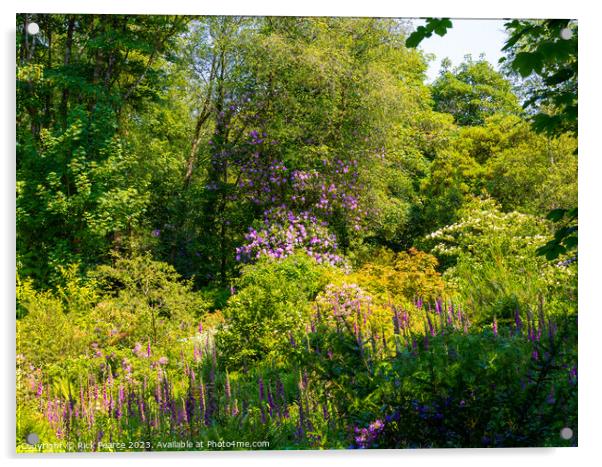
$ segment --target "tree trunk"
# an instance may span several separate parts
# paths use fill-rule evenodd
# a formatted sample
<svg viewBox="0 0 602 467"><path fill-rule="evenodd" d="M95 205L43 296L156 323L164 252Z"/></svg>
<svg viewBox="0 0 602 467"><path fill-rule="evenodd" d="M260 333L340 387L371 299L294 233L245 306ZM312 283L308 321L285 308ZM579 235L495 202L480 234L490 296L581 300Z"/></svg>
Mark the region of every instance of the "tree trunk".
<svg viewBox="0 0 602 467"><path fill-rule="evenodd" d="M74 16L70 16L69 18L67 30L64 59L63 63L65 67L68 66L71 60L73 41L73 36L75 24L75 20ZM63 128L66 129L67 125L68 102L69 100L69 89L67 85L63 88L60 107L60 116Z"/></svg>

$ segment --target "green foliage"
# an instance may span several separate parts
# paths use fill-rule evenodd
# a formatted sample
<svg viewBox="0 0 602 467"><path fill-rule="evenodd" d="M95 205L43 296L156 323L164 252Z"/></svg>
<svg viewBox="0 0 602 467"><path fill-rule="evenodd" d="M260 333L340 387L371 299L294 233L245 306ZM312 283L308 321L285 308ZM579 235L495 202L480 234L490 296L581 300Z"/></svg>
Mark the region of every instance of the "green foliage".
<svg viewBox="0 0 602 467"><path fill-rule="evenodd" d="M539 214L555 208L574 206L577 202L577 159L573 153L576 146L574 139L568 136L553 139L526 131L525 123L521 123L523 130L511 131L508 144L495 151L485 165L488 192L499 202L504 210L509 211L514 209L533 214ZM512 140L519 142L510 146Z"/></svg>
<svg viewBox="0 0 602 467"><path fill-rule="evenodd" d="M408 37L405 44L408 48L413 48L418 46L424 39L432 36L433 32L440 36L444 36L447 32L447 30L453 27L452 21L448 18L427 18L424 26L420 26L413 32Z"/></svg>
<svg viewBox="0 0 602 467"><path fill-rule="evenodd" d="M548 227L535 217L517 212L502 213L492 200L476 200L464 210L459 221L430 234L426 240L432 247L432 252L439 256L448 268L444 275L473 310L480 320L490 322L493 317L510 320L516 309L534 309L541 299L539 294L560 281L575 288L575 270L549 265L534 253L543 243ZM568 309L574 309L574 304L561 293Z"/></svg>
<svg viewBox="0 0 602 467"><path fill-rule="evenodd" d="M137 343L150 342L164 346L172 344L183 335L194 335L195 330L206 309L206 303L197 292L192 292L190 284L179 280L179 276L172 267L164 263L153 261L147 255L130 259L116 259L114 266L104 265L89 273L90 277L85 280L77 275L75 266L62 270L62 284L54 291L35 291L30 280L19 279L17 286L17 298L19 314L17 350L34 364L56 362L88 355L95 352L91 344L131 349Z"/></svg>
<svg viewBox="0 0 602 467"><path fill-rule="evenodd" d="M113 343L132 347L136 343L145 342L150 339L152 343L164 345L175 340L178 334L193 333L208 307L205 301L198 293L191 291L191 283L180 281L180 277L173 267L165 263L154 261L147 255L129 259L117 258L113 265L102 265L90 273L97 282L103 298L91 312L91 318L96 320L104 338Z"/></svg>
<svg viewBox="0 0 602 467"><path fill-rule="evenodd" d="M440 77L433 83L432 88L435 110L453 115L457 124L462 125L482 125L486 117L495 113L512 114L518 114L520 110L518 100L512 92L511 84L485 60L474 61L470 58L454 70L442 69Z"/></svg>
<svg viewBox="0 0 602 467"><path fill-rule="evenodd" d="M127 137L120 124L128 118L139 118L143 103L153 101L163 81L162 73L157 66L173 47L173 38L183 27L188 19L160 16L34 15L40 26L40 34L31 37L24 31L32 15L20 14L17 18L17 174L17 255L22 273L35 279L38 286L48 287L57 280L56 268L76 262L90 268L105 259L112 245L132 251L132 232L143 225L145 211L149 200L147 175L139 171L139 162L127 146Z"/></svg>
<svg viewBox="0 0 602 467"><path fill-rule="evenodd" d="M577 248L578 242L577 233L578 227L577 222L578 212L576 208L570 210L559 208L549 212L547 218L553 222L562 225L554 232L554 238L538 249L537 252L540 255L544 255L549 260L555 260L561 255ZM569 265L576 257L568 260Z"/></svg>
<svg viewBox="0 0 602 467"><path fill-rule="evenodd" d="M47 443L76 440L102 451L101 440L142 440L144 449L156 449L160 440L266 439L272 448L555 446L576 443L557 439L560 427L576 428L577 192L577 28L574 20L509 21L505 77L481 58L444 71L432 85L425 84L427 61L414 47L433 34L444 36L452 21L432 18L410 35L407 21L386 18L190 17L123 15L21 14L17 16L17 159L16 163L17 279L17 449L32 452L24 437L33 430ZM305 242L308 250L325 239L342 269L321 264L309 255L270 247ZM254 238L252 265L235 256ZM25 33L31 20L41 27L36 37Z"/></svg>
<svg viewBox="0 0 602 467"><path fill-rule="evenodd" d="M451 223L457 219L458 211L464 204L467 197L473 193L480 193L483 169L467 151L463 149L450 148L439 153L431 165L429 177L424 180L422 188L426 198L420 217L426 229Z"/></svg>
<svg viewBox="0 0 602 467"><path fill-rule="evenodd" d="M519 74L524 78L532 76L527 82L524 107L533 111L532 124L536 131L556 136L566 133L577 134L578 124L578 30L576 21L565 19L535 21L515 20L506 23L506 27L511 33L503 49L509 54L501 60L507 62L511 70ZM554 238L537 252L545 256L550 260L554 260L561 254L576 247L577 208L570 209L574 214L574 225L561 227L555 234ZM553 210L549 216L554 217Z"/></svg>
<svg viewBox="0 0 602 467"><path fill-rule="evenodd" d="M27 360L37 365L60 361L66 358L79 356L86 353L93 338L91 334L93 323L88 314L98 300L95 284L91 282L86 283L76 275L76 266L62 270L63 284L55 294L50 291L35 291L31 280L18 278L17 283L17 307L19 320L17 322L17 353L24 356Z"/></svg>
<svg viewBox="0 0 602 467"><path fill-rule="evenodd" d="M91 265L103 257L114 242L128 242L123 237L140 225L148 203L147 184L144 179L131 180L126 174L136 172L136 162L126 153L117 139L109 139L98 149L100 160L87 156L82 122L76 121L60 136L56 137L45 131L42 132L43 150L32 161L23 161L18 169L19 187L17 198L17 226L18 232L17 253L22 270L45 283L52 282L52 268L76 261ZM45 235L33 234L44 230Z"/></svg>
<svg viewBox="0 0 602 467"><path fill-rule="evenodd" d="M319 265L314 259L302 254L290 256L280 261L264 259L253 265L244 266L241 277L234 284L236 292L230 299L224 311L225 322L216 337L218 347L229 367L249 364L254 361L272 358L276 360L286 356L286 352L290 345L290 335L296 336L303 330L311 309L311 302L327 283L327 277L333 273L330 267Z"/></svg>
<svg viewBox="0 0 602 467"><path fill-rule="evenodd" d="M574 155L575 140L567 135L557 138L550 138L532 131L529 124L517 116L497 114L487 118L482 126L462 127L451 139L447 148L438 150L431 164L428 176L423 179L421 189L425 197L418 216L421 230L425 233L458 220L458 212L472 196L488 195L496 200L505 212L516 211L538 215L552 208L572 206L577 200L577 160Z"/></svg>
<svg viewBox="0 0 602 467"><path fill-rule="evenodd" d="M489 447L547 445L559 445L558 435L563 426L576 426L576 387L572 385L561 366L574 361L575 354L558 349L551 340L546 339L539 342L522 341L512 334L494 336L489 331L467 335L447 334L431 339L427 348L416 357L409 352L403 352L381 376L382 384L376 392L385 402L390 421L377 447L449 447L454 446ZM565 321L562 325L562 336L572 339L576 336L574 326ZM400 384L394 385L387 381L387 375L393 375ZM532 354L543 355L545 350L545 356L534 359Z"/></svg>
<svg viewBox="0 0 602 467"><path fill-rule="evenodd" d="M567 132L577 133L578 111L577 99L578 55L578 30L576 21L565 19L553 19L551 20L513 20L506 23L506 28L509 33L509 37L503 49L509 55L501 60L508 63L510 69L524 78L534 75L537 78L530 82L526 92L527 98L524 103L524 107L535 111L531 118L536 131L557 135Z"/></svg>

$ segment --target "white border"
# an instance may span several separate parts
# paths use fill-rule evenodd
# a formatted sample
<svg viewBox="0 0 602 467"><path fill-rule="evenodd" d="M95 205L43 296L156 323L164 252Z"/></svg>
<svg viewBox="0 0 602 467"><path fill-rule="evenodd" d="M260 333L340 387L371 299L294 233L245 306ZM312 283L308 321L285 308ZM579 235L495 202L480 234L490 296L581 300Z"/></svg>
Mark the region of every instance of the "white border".
<svg viewBox="0 0 602 467"><path fill-rule="evenodd" d="M22 0L15 3L17 10L23 12L41 12L110 13L180 14L263 15L322 16L381 16L404 17L441 16L475 18L498 18L513 17L530 18L553 17L575 17L587 10L579 1L570 2L555 0L530 0L507 0L503 2L486 2L462 0L450 2L443 0L429 0L418 2L411 2L379 0L362 1L354 0L306 0L302 2L290 2L275 0L224 0L219 2L172 0L167 2L136 0L123 1L117 0L92 1L64 0Z"/></svg>
<svg viewBox="0 0 602 467"><path fill-rule="evenodd" d="M3 422L0 428L1 455L8 464L27 465L42 462L49 466L62 465L70 458L79 463L125 465L134 460L143 460L149 466L164 465L168 459L225 465L261 465L286 462L290 467L315 463L328 465L342 461L356 465L371 463L384 463L457 466L482 465L507 467L509 463L557 465L592 465L600 456L596 449L599 443L601 416L599 398L601 384L600 371L600 350L602 327L602 311L596 291L600 288L602 257L600 253L600 220L602 196L599 115L602 108L600 85L599 31L602 18L589 1L544 1L507 0L500 2L454 0L404 2L400 0L329 1L321 0L306 0L299 2L256 0L222 0L218 2L173 0L163 2L143 0L106 0L102 1L48 0L8 1L0 3L3 68L0 74L0 88L3 95L0 127L3 141L1 190L3 198L0 204L3 241L1 261L3 301L2 378L0 385L0 400L4 403ZM579 449L441 450L413 451L343 452L335 451L317 452L173 453L98 455L63 455L38 457L16 456L14 450L14 269L15 234L14 228L15 136L14 25L16 12L138 13L155 14L186 14L383 16L404 17L446 16L460 18L536 18L540 17L575 18L579 19L580 51L580 79L579 192L581 217L580 222L580 317L579 376L580 380Z"/></svg>

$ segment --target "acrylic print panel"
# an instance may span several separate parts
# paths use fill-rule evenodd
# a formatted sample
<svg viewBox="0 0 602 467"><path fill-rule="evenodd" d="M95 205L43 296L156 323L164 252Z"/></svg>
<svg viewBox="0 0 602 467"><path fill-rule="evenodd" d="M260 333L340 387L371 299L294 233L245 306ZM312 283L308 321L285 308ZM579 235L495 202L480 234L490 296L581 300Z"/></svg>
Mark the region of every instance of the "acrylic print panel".
<svg viewBox="0 0 602 467"><path fill-rule="evenodd" d="M17 452L40 452L527 447L577 446L577 22L572 20L493 20L41 14L16 16L17 98L17 309Z"/></svg>

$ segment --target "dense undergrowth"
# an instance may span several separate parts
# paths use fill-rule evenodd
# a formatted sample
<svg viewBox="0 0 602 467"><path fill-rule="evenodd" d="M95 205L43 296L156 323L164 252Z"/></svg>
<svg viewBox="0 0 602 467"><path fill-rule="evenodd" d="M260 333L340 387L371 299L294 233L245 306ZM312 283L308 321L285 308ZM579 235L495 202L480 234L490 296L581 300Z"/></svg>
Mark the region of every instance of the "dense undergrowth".
<svg viewBox="0 0 602 467"><path fill-rule="evenodd" d="M354 282L354 272L319 264L303 254L280 260L267 259L245 269L223 312L225 316L207 311L207 303L200 299L197 314L177 314L179 299L191 304L193 292L178 289L175 282L154 290L155 296L145 298L149 315L153 314L160 339L153 339L151 329L137 333L128 331L128 309L143 292L144 275L115 296L99 296L97 286L67 287L61 297L37 293L23 285L19 299L29 314L19 323L19 437L22 450L36 449L23 442L32 431L60 450L119 450L118 441L142 450L181 449L188 439L187 449L208 449L211 441L238 441L226 448L248 448L247 443L268 441L270 449L547 446L576 443L558 438L564 426L576 427L577 381L576 339L576 312L567 310L550 313L543 301L530 306L520 303L509 318L498 316L486 321L452 298L433 295L442 285L436 272L414 272L404 283L415 286L418 293L432 291L432 299L401 297L385 275L363 275L362 286ZM420 253L390 256L398 261L380 268L410 265ZM94 328L81 326L79 320L91 313L85 306L102 314ZM56 345L41 349L34 335L44 335ZM154 310L152 303L164 301L164 309ZM135 278L135 268L126 277Z"/></svg>

